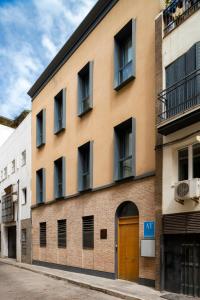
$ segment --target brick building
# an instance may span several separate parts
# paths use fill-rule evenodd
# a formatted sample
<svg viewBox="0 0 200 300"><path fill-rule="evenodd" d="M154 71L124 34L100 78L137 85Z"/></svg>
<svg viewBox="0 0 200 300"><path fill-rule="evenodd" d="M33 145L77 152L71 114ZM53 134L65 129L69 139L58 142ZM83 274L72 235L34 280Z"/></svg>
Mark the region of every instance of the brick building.
<svg viewBox="0 0 200 300"><path fill-rule="evenodd" d="M155 78L155 29L154 20L161 9L159 0L142 0L138 1L128 0L99 0L77 29L28 92L32 99L32 237L33 263L101 276L131 280L154 286L156 273L155 264L155 243L154 232L155 210Z"/></svg>

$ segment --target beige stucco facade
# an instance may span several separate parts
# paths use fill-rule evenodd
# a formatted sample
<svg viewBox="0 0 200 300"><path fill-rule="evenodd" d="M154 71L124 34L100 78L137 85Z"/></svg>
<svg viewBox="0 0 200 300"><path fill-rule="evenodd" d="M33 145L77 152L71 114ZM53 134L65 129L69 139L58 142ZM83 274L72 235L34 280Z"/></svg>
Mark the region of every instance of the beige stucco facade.
<svg viewBox="0 0 200 300"><path fill-rule="evenodd" d="M143 220L154 220L154 187L155 157L154 149L155 143L155 30L154 19L160 11L160 0L119 0L98 25L89 35L34 99L32 105L32 205L36 205L36 171L41 168L46 168L46 203L54 200L53 179L53 161L64 155L66 159L66 193L67 199L32 209L33 260L44 261L71 266L108 272L115 272L115 215L117 207L124 201L130 200L138 206L140 219L140 239L143 238ZM140 176L145 178L118 184L113 184L114 155L114 127L133 116L136 121L136 179ZM127 23L131 19L136 19L136 78L118 91L113 90L114 72L114 37ZM93 109L81 118L77 117L77 74L89 60L94 62L93 80ZM78 194L77 181L78 147L89 141L94 141L93 148L93 190L85 194ZM54 97L62 88L66 88L66 129L58 135L54 135ZM95 227L95 247L94 251L81 250L81 216L93 214L96 220ZM36 146L36 116L42 109L46 109L46 143L40 150ZM67 218L67 250L56 249L56 219ZM140 258L140 278L155 280L154 258ZM39 248L39 222L47 221L47 248ZM104 241L99 241L99 228L108 227L108 239ZM96 191L94 190L112 184L111 187Z"/></svg>

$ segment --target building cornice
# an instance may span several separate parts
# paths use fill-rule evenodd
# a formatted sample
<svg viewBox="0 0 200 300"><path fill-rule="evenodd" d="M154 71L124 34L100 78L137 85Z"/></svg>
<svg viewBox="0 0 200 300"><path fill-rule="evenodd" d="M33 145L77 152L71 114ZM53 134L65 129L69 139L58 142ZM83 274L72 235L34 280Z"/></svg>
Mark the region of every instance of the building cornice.
<svg viewBox="0 0 200 300"><path fill-rule="evenodd" d="M64 45L51 62L40 76L33 85L28 92L28 95L32 98L32 102L44 87L51 79L71 56L87 37L95 28L112 8L119 0L99 0L89 13L74 32Z"/></svg>

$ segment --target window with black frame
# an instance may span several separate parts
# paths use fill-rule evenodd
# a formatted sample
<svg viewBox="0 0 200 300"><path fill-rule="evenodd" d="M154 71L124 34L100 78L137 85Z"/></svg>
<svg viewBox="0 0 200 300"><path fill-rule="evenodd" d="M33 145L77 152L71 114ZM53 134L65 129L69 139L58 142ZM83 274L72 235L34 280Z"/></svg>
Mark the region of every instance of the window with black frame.
<svg viewBox="0 0 200 300"><path fill-rule="evenodd" d="M188 148L185 148L178 151L178 173L179 181L186 180L188 180L188 169L189 165L188 156Z"/></svg>
<svg viewBox="0 0 200 300"><path fill-rule="evenodd" d="M87 112L92 109L93 103L92 104L93 100L93 85L92 87L93 81L93 62L89 62L79 71L78 76L78 115L81 116Z"/></svg>
<svg viewBox="0 0 200 300"><path fill-rule="evenodd" d="M82 229L83 245L83 249L93 249L94 247L94 216L86 216L82 218Z"/></svg>
<svg viewBox="0 0 200 300"><path fill-rule="evenodd" d="M115 170L115 180L119 180L134 176L135 172L135 166L134 168L135 160L135 120L131 118L126 121L120 124L114 128L115 136L115 166L114 164Z"/></svg>
<svg viewBox="0 0 200 300"><path fill-rule="evenodd" d="M87 143L83 145L78 148L78 187L79 191L84 191L90 189L92 186L92 151L93 143L91 142L87 142Z"/></svg>
<svg viewBox="0 0 200 300"><path fill-rule="evenodd" d="M193 150L192 148L193 152L193 178L200 178L200 143L193 145Z"/></svg>
<svg viewBox="0 0 200 300"><path fill-rule="evenodd" d="M54 161L54 186L55 198L57 198L64 197L65 193L65 159L66 158L62 157Z"/></svg>
<svg viewBox="0 0 200 300"><path fill-rule="evenodd" d="M114 50L115 48L114 57L115 76L114 81L114 87L117 91L119 89L135 77L135 53L136 49L135 44L135 28L136 28L135 24L136 24L135 20L131 20L115 35L114 39L115 45Z"/></svg>

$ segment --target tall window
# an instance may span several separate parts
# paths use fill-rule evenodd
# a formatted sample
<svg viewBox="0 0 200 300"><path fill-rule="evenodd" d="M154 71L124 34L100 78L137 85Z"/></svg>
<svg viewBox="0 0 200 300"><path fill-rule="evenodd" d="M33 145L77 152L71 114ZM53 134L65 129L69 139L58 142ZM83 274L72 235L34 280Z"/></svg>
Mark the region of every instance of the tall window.
<svg viewBox="0 0 200 300"><path fill-rule="evenodd" d="M45 144L46 136L46 110L44 109L37 114L36 119L36 144L38 148Z"/></svg>
<svg viewBox="0 0 200 300"><path fill-rule="evenodd" d="M55 198L57 198L64 197L65 195L65 159L66 158L62 157L54 161L54 190Z"/></svg>
<svg viewBox="0 0 200 300"><path fill-rule="evenodd" d="M65 129L66 123L66 89L63 89L55 96L54 101L54 133L57 134L62 130Z"/></svg>
<svg viewBox="0 0 200 300"><path fill-rule="evenodd" d="M45 169L41 168L43 169L38 170L36 173L36 197L37 203L43 203L45 200L46 195L45 194L46 188L46 184Z"/></svg>
<svg viewBox="0 0 200 300"><path fill-rule="evenodd" d="M187 180L188 178L188 148L183 149L179 150L178 154L179 168L179 181L183 180Z"/></svg>
<svg viewBox="0 0 200 300"><path fill-rule="evenodd" d="M25 205L26 205L27 201L27 188L23 188L22 191L22 203L20 204Z"/></svg>
<svg viewBox="0 0 200 300"><path fill-rule="evenodd" d="M182 149L178 151L178 179L179 181L186 180L194 178L200 178L200 143L196 144L194 144Z"/></svg>
<svg viewBox="0 0 200 300"><path fill-rule="evenodd" d="M93 62L88 62L78 74L78 115L81 116L87 112L92 109L93 103L92 104L93 92Z"/></svg>
<svg viewBox="0 0 200 300"><path fill-rule="evenodd" d="M58 220L57 223L58 243L58 248L66 248L66 219L62 219L64 220Z"/></svg>
<svg viewBox="0 0 200 300"><path fill-rule="evenodd" d="M46 239L46 222L41 222L40 225L40 247L46 247L47 242Z"/></svg>
<svg viewBox="0 0 200 300"><path fill-rule="evenodd" d="M26 150L24 150L21 155L21 166L27 165L26 164Z"/></svg>
<svg viewBox="0 0 200 300"><path fill-rule="evenodd" d="M118 180L130 177L130 176L134 176L135 170L135 120L131 118L131 119L128 120L120 124L114 128L115 136L115 146L114 144L115 152L115 180Z"/></svg>
<svg viewBox="0 0 200 300"><path fill-rule="evenodd" d="M94 216L86 216L82 218L82 222L83 238L83 249L93 249L94 247Z"/></svg>
<svg viewBox="0 0 200 300"><path fill-rule="evenodd" d="M200 178L200 143L198 144L193 145L193 177L196 178Z"/></svg>
<svg viewBox="0 0 200 300"><path fill-rule="evenodd" d="M121 88L124 84L128 82L135 77L135 20L130 20L120 31L115 37L115 77L114 88L117 90Z"/></svg>
<svg viewBox="0 0 200 300"><path fill-rule="evenodd" d="M78 187L79 191L83 191L92 188L92 170L93 150L93 142L89 142L85 144L78 148Z"/></svg>
<svg viewBox="0 0 200 300"><path fill-rule="evenodd" d="M16 168L15 164L15 160L13 160L11 164L11 171L13 175L15 172L15 166Z"/></svg>

